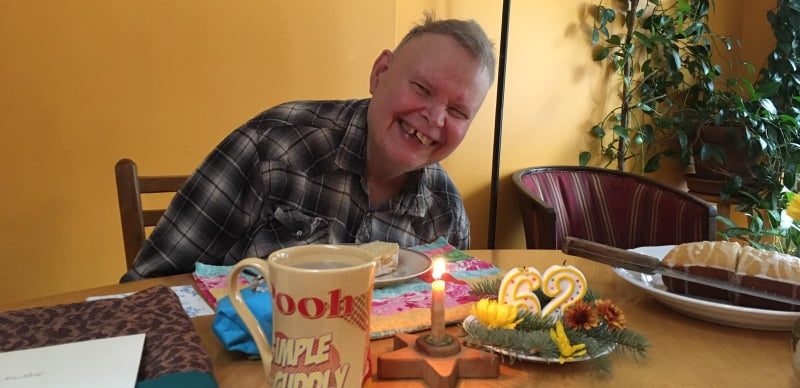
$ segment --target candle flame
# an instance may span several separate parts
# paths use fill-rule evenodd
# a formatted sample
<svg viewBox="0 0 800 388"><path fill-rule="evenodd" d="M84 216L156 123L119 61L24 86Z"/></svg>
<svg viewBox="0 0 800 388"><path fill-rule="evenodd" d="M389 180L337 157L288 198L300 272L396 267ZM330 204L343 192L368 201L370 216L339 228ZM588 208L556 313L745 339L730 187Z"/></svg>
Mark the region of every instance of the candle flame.
<svg viewBox="0 0 800 388"><path fill-rule="evenodd" d="M433 268L432 277L437 280L440 279L445 272L446 270L446 264L444 260L442 259L438 259L434 261Z"/></svg>

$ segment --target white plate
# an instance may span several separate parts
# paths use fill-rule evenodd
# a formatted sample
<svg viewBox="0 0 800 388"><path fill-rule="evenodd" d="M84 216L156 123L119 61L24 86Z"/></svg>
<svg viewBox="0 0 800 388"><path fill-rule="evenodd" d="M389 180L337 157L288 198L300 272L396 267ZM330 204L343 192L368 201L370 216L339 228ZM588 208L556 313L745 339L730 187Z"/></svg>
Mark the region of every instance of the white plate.
<svg viewBox="0 0 800 388"><path fill-rule="evenodd" d="M550 364L554 363L558 364L560 363L558 358L546 358L526 353L521 353L508 349L487 345L483 345L482 347L493 352L515 358L515 359L541 363L546 363ZM593 359L592 357L584 356L583 357L575 358L571 360L565 360L564 364L569 363L587 361ZM602 351L597 357L600 357L609 354L616 346L612 346ZM463 321L462 326L477 319L473 315L469 315Z"/></svg>
<svg viewBox="0 0 800 388"><path fill-rule="evenodd" d="M642 289L667 306L681 313L704 320L730 326L761 330L788 331L800 317L800 312L793 312L770 310L736 306L720 301L690 297L669 292L663 282L660 275L648 275L614 267L614 273L635 286ZM674 246L659 246L657 247L643 247L630 250L662 259Z"/></svg>
<svg viewBox="0 0 800 388"><path fill-rule="evenodd" d="M431 269L432 265L432 261L429 257L422 253L404 248L400 248L398 258L398 266L396 270L390 273L376 277L374 286L379 288L407 281L425 273Z"/></svg>

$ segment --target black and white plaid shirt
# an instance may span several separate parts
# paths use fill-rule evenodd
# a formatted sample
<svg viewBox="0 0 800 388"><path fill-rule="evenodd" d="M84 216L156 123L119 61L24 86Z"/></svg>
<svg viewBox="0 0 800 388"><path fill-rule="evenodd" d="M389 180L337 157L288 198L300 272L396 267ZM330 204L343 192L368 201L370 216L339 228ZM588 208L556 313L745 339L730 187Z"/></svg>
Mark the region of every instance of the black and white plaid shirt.
<svg viewBox="0 0 800 388"><path fill-rule="evenodd" d="M369 99L342 101L306 101L287 103L266 111L232 133L210 154L177 194L139 253L133 269L123 276L123 281L194 271L195 261L219 265L230 265L245 257L265 257L275 250L289 246L313 243L359 243L377 240L398 242L402 247L432 242L439 236L446 236L451 244L461 249L469 247L469 223L459 193L441 166L434 164L414 172L400 195L379 208L370 208L365 177L366 116Z"/></svg>

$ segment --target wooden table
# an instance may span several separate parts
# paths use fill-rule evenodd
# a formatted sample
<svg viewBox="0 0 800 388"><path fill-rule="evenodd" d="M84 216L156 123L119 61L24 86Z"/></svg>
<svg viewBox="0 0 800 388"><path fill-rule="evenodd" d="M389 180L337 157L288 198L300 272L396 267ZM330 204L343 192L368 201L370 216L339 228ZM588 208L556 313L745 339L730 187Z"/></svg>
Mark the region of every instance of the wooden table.
<svg viewBox="0 0 800 388"><path fill-rule="evenodd" d="M586 363L548 365L525 362L503 363L499 379L462 379L459 387L477 387L482 386L505 387L538 386L544 387L587 386L631 387L784 387L799 385L791 369L790 332L769 332L728 327L688 317L672 311L642 291L619 278L606 266L555 251L539 250L469 250L474 256L487 260L504 269L525 265L534 266L543 271L549 265L566 262L578 266L587 276L589 285L604 297L613 299L624 311L629 327L647 337L651 343L647 359L635 359L629 354L621 354L612 358L613 373L609 378L601 378L591 372ZM215 375L221 387L266 387L260 362L246 360L241 355L225 351L211 330L212 316L192 319L213 362ZM188 274L87 290L0 306L0 311L46 305L83 301L86 297L139 290L158 284L173 286L193 283ZM373 380L367 387L423 387L421 380ZM374 368L377 355L392 350L392 339L372 341L371 350ZM457 327L449 327L452 334L461 333Z"/></svg>

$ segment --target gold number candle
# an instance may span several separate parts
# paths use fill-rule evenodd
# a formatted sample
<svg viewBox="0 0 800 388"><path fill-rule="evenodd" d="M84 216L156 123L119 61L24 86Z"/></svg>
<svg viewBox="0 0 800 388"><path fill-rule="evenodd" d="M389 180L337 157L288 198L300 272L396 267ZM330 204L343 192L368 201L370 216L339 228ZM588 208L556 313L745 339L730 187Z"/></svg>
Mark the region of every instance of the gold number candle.
<svg viewBox="0 0 800 388"><path fill-rule="evenodd" d="M535 314L540 312L541 308L540 301L534 291L540 287L542 283L542 279L539 271L532 267L524 267L520 268L514 268L507 272L501 282L498 295L498 302L513 305L519 308L524 308Z"/></svg>
<svg viewBox="0 0 800 388"><path fill-rule="evenodd" d="M585 277L582 272L572 265L567 266L553 265L546 270L542 277L542 290L545 295L554 298L542 310L542 315L545 316L552 313L562 314L564 309L582 299L587 291L587 286Z"/></svg>

